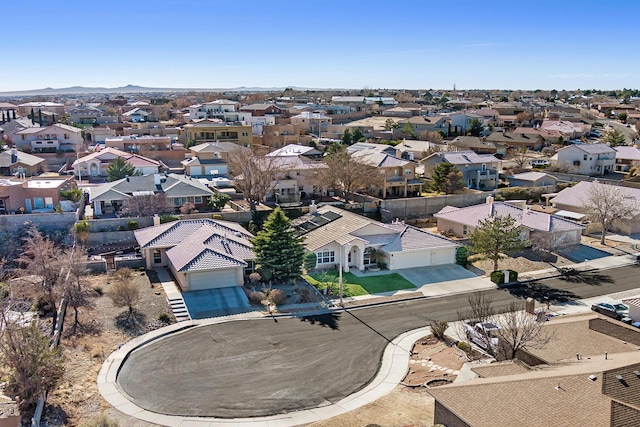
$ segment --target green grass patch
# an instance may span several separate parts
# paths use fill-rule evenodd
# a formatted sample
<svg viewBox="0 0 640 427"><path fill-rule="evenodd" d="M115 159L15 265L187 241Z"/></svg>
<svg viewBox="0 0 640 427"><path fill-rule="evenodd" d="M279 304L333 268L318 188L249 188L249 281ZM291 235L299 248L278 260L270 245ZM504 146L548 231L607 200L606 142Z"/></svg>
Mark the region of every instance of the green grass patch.
<svg viewBox="0 0 640 427"><path fill-rule="evenodd" d="M415 286L397 273L392 273L384 275L361 277L356 276L351 273L343 273L343 294L345 297L372 294L407 289L415 288ZM324 290L329 285L334 295L339 293L338 273L335 269L324 273L314 273L303 276L307 281L320 290Z"/></svg>

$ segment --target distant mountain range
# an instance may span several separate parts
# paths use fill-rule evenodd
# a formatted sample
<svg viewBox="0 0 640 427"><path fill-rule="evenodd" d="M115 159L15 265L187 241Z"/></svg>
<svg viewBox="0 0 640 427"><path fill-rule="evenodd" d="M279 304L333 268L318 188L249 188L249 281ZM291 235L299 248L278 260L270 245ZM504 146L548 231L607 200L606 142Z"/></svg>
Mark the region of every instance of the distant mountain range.
<svg viewBox="0 0 640 427"><path fill-rule="evenodd" d="M134 85L128 85L126 86L113 88L76 86L65 88L50 88L16 91L0 92L0 96L5 97L21 97L43 95L76 95L85 94L144 93L192 92L261 92L284 91L286 87L274 87L270 88L256 87L218 88L210 88L206 89L198 88L153 88ZM335 89L301 88L302 87L289 86L289 88L299 91L312 90L335 90Z"/></svg>

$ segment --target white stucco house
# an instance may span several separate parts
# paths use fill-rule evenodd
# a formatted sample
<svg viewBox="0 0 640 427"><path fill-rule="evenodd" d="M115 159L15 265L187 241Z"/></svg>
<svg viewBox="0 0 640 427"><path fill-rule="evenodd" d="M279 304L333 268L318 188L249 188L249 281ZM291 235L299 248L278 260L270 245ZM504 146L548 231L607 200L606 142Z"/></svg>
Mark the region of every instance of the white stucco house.
<svg viewBox="0 0 640 427"><path fill-rule="evenodd" d="M371 250L375 249L378 256L377 264L385 263L389 270L449 264L455 263L455 252L460 245L448 239L402 223L384 224L354 213L331 206L316 207L312 205L309 214L294 220L292 224L304 238L303 242L307 250L314 252L317 257L316 269L330 269L342 267L344 272L353 267L364 272L369 266L376 264L370 257Z"/></svg>
<svg viewBox="0 0 640 427"><path fill-rule="evenodd" d="M506 202L495 202L492 197L488 197L486 203L462 208L447 206L433 216L437 218L437 226L439 231L447 230L460 237L465 238L474 231L481 221L493 216L510 216L515 219L516 223L520 228L520 236L522 240L532 239L536 235L553 235L555 242L560 246L567 246L581 243L580 239L585 226L558 216L532 210L525 205L524 208L513 205Z"/></svg>
<svg viewBox="0 0 640 427"><path fill-rule="evenodd" d="M572 173L593 176L607 174L613 172L616 159L616 150L605 144L599 143L595 144L576 144L559 149L556 154L551 157L552 164L566 165Z"/></svg>
<svg viewBox="0 0 640 427"><path fill-rule="evenodd" d="M134 167L141 175L156 174L159 172L159 168L164 165L161 162L135 154L124 152L115 148L110 147L79 158L72 164L75 176L82 178L97 177L106 177L109 164L118 157L122 158Z"/></svg>
<svg viewBox="0 0 640 427"><path fill-rule="evenodd" d="M171 271L182 291L187 292L228 287L242 286L245 277L253 272L255 256L250 240L253 236L237 223L208 219L183 220L161 224L156 216L154 226L134 231L135 237L140 247L147 269L166 267Z"/></svg>
<svg viewBox="0 0 640 427"><path fill-rule="evenodd" d="M33 127L27 128L16 133L14 142L19 149L23 150L27 147L35 152L40 152L73 151L78 151L83 144L82 129L67 125L57 123L50 126L42 127Z"/></svg>

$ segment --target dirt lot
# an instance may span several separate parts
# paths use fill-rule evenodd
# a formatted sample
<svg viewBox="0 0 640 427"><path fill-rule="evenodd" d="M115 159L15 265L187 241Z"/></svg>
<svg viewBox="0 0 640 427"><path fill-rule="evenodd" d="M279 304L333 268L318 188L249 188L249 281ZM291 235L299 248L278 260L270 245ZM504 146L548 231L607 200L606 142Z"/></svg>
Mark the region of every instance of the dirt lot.
<svg viewBox="0 0 640 427"><path fill-rule="evenodd" d="M160 313L167 313L171 323L175 321L166 302L165 296L155 277L148 277L145 272L134 272L133 279L140 291L140 301L129 323L126 320L128 309L113 306L111 299L107 296L112 285L110 277L105 274L91 276L92 287L101 287L104 295L96 298L94 308L81 311L79 318L81 325L74 334L72 330L73 320L73 310L68 311L65 321L65 329L61 343L67 359L65 377L59 388L49 395L43 419L47 426L78 426L111 407L102 398L97 388L96 379L103 362L109 354L121 344L137 336L167 324L159 320ZM119 421L121 426L151 426L151 424L135 420L111 408L107 413Z"/></svg>

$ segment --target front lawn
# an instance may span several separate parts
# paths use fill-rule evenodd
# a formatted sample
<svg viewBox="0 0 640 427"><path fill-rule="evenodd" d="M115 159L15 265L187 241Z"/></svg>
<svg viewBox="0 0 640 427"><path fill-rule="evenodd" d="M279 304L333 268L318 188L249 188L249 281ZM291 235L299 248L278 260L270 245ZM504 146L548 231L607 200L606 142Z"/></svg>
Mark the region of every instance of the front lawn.
<svg viewBox="0 0 640 427"><path fill-rule="evenodd" d="M415 288L415 286L397 273L392 273L385 275L361 277L356 276L351 273L343 273L343 295L346 297L380 293L399 290ZM332 293L336 295L339 293L338 273L335 269L324 273L314 273L304 276L305 279L321 291L329 285Z"/></svg>

